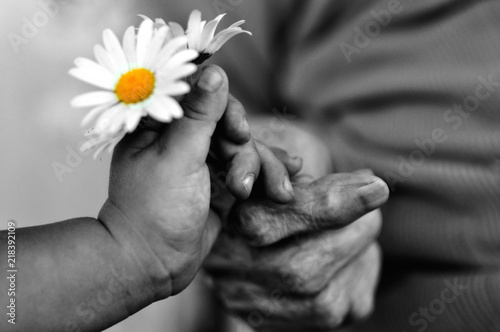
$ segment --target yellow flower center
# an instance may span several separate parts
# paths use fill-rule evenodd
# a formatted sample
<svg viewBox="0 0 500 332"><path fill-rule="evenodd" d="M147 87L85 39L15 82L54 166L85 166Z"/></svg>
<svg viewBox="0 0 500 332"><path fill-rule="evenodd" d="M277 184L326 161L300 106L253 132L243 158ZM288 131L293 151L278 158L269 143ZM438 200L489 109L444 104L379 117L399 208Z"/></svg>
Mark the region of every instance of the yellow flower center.
<svg viewBox="0 0 500 332"><path fill-rule="evenodd" d="M134 69L122 75L115 87L115 93L120 101L126 104L134 104L145 100L153 93L156 79L154 73L147 69L141 68Z"/></svg>

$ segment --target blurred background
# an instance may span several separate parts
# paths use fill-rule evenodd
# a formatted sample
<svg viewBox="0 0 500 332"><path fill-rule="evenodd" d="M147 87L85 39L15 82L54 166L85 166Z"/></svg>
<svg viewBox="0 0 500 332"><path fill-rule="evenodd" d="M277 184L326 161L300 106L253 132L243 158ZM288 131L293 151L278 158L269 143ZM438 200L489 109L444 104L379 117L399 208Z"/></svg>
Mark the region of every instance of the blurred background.
<svg viewBox="0 0 500 332"><path fill-rule="evenodd" d="M96 217L99 210L107 195L107 190L110 155L105 153L100 160L93 160L92 155L80 153L79 147L84 142L83 129L79 124L86 110L69 107L70 99L81 92L89 91L93 88L69 76L68 71L73 65L74 58L81 56L92 58L93 44L102 43L102 30L110 27L118 36L122 35L128 25L137 25L140 21L136 14L141 13L155 17L153 2L134 0L53 0L48 1L3 1L0 5L0 48L0 104L2 108L0 112L0 211L1 229L5 229L8 220L16 220L18 227L34 226L82 216ZM154 304L106 331L112 332L147 331L152 332L217 331L226 319L214 314L207 286L199 278L186 291L177 296ZM238 326L228 330L245 332L244 326Z"/></svg>

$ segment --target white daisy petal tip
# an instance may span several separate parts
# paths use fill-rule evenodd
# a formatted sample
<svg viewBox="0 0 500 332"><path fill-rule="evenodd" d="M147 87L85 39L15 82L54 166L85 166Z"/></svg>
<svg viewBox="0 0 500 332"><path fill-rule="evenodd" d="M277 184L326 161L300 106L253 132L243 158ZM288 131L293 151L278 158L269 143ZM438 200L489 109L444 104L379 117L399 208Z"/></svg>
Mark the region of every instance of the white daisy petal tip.
<svg viewBox="0 0 500 332"><path fill-rule="evenodd" d="M91 150L94 146L93 142L91 141L86 141L81 145L80 150L81 152L85 153Z"/></svg>
<svg viewBox="0 0 500 332"><path fill-rule="evenodd" d="M138 16L144 20L151 20L152 22L152 19L147 16L143 14L137 14L137 16Z"/></svg>
<svg viewBox="0 0 500 332"><path fill-rule="evenodd" d="M209 58L216 52L231 38L240 33L245 33L249 35L252 35L251 31L243 30L239 27L246 21L242 20L236 22L227 28L222 30L215 35L214 34L216 28L226 13L219 14L216 18L207 23L201 19L201 12L198 10L193 10L189 16L186 34L188 38L188 48L197 50L200 54L200 57L193 62L198 65L202 63Z"/></svg>

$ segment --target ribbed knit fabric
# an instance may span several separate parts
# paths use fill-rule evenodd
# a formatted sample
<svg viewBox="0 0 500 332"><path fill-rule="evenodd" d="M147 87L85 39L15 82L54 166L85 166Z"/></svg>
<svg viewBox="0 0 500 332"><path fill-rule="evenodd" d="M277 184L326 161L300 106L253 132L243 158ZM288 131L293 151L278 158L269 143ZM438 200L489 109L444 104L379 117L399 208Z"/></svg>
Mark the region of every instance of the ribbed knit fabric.
<svg viewBox="0 0 500 332"><path fill-rule="evenodd" d="M306 121L323 123L337 171L371 168L394 188L389 202L383 210L384 224L380 239L386 258L375 316L356 330L385 332L422 331L500 331L500 2L471 0L396 1L367 0L293 1L279 0L209 1L164 2L164 17L170 20L184 20L192 8L200 8L208 17L217 14L217 8L228 12L227 22L246 19L245 28L253 32L254 37L238 36L212 58L229 73L231 90L251 112L273 114L273 109L294 111ZM450 284L467 285L451 302ZM421 309L429 308L429 316L422 316Z"/></svg>

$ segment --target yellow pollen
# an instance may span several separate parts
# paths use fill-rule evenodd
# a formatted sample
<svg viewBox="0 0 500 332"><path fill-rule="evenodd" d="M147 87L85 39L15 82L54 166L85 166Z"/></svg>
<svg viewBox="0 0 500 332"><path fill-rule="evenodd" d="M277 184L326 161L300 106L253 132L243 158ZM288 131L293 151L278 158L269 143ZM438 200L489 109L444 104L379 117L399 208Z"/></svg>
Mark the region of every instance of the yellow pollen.
<svg viewBox="0 0 500 332"><path fill-rule="evenodd" d="M115 93L120 101L126 104L134 104L146 100L153 92L155 85L155 81L156 81L154 73L147 69L139 68L129 71L121 76L115 88Z"/></svg>

